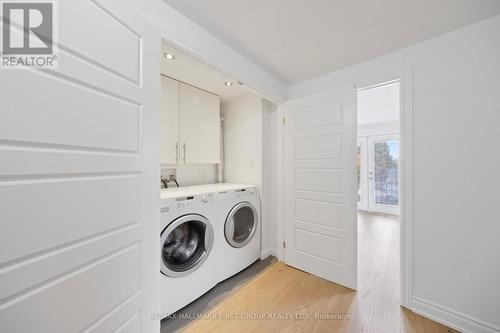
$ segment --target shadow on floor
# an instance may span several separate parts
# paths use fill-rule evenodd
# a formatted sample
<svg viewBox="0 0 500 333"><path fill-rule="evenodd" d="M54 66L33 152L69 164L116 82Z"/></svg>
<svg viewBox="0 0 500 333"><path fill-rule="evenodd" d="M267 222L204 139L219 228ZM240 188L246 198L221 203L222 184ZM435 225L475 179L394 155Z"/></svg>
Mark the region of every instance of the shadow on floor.
<svg viewBox="0 0 500 333"><path fill-rule="evenodd" d="M175 314L172 318L168 318L161 321L161 333L171 333L180 331L185 327L202 315L207 313L218 304L241 288L244 284L268 267L274 264L278 260L274 257L269 257L263 260L259 260L244 270L230 278L223 281L202 296L177 312Z"/></svg>

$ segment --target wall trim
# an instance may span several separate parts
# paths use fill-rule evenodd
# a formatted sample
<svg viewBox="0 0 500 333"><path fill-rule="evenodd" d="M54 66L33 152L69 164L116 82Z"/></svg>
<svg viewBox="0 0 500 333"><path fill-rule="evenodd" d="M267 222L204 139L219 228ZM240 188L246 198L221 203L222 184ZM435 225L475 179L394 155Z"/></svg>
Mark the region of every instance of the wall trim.
<svg viewBox="0 0 500 333"><path fill-rule="evenodd" d="M464 333L496 333L500 332L500 327L498 327L462 313L436 304L418 297L413 297L412 302L413 308L413 312L433 320L449 327L460 331Z"/></svg>

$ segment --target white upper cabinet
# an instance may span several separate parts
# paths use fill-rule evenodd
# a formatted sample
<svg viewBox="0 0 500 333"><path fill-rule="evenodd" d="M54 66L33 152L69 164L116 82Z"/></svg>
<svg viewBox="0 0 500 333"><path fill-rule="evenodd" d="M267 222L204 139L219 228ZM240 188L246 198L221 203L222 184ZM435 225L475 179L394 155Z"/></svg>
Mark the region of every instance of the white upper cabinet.
<svg viewBox="0 0 500 333"><path fill-rule="evenodd" d="M161 75L161 110L160 114L161 130L160 136L161 140L160 147L160 160L162 164L175 164L179 163L179 92L179 82L170 78Z"/></svg>
<svg viewBox="0 0 500 333"><path fill-rule="evenodd" d="M215 95L182 83L180 83L180 145L181 143L180 157L182 163L201 164L215 164L220 162L220 97Z"/></svg>
<svg viewBox="0 0 500 333"><path fill-rule="evenodd" d="M162 76L161 140L161 164L215 164L220 163L220 97L213 94L166 77Z"/></svg>

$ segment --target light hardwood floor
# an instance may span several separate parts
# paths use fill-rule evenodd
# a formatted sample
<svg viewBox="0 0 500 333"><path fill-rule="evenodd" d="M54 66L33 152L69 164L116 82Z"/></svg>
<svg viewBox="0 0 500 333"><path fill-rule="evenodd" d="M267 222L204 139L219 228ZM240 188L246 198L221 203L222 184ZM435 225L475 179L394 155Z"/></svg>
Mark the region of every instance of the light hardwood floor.
<svg viewBox="0 0 500 333"><path fill-rule="evenodd" d="M204 318L192 321L184 327L183 333L206 332L341 332L379 332L383 333L396 332L456 332L400 307L398 303L399 292L398 275L398 253L399 223L397 219L373 215L359 214L359 284L357 292L288 266L281 262L275 262L247 281L237 290L220 301L203 314Z"/></svg>

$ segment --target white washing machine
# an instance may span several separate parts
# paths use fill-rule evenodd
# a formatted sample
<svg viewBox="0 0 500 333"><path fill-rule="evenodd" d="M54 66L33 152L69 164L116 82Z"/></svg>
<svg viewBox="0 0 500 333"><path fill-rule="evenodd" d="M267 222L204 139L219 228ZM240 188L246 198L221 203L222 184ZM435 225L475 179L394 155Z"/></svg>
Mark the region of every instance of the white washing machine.
<svg viewBox="0 0 500 333"><path fill-rule="evenodd" d="M161 263L160 286L160 303L162 315L167 316L179 310L202 295L218 283L218 264L219 238L215 236L219 233L217 208L215 205L214 194L209 192L207 188L202 186L195 186L161 190L160 245L161 249L160 258Z"/></svg>
<svg viewBox="0 0 500 333"><path fill-rule="evenodd" d="M260 258L261 244L260 211L261 207L260 203L260 199L257 187L253 185L233 184L224 183L216 185L217 193L216 192L220 215L219 222L220 224L218 236L219 240L219 281L225 280L244 269Z"/></svg>

